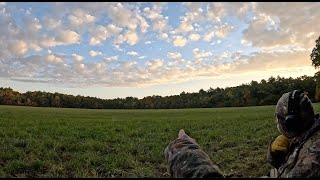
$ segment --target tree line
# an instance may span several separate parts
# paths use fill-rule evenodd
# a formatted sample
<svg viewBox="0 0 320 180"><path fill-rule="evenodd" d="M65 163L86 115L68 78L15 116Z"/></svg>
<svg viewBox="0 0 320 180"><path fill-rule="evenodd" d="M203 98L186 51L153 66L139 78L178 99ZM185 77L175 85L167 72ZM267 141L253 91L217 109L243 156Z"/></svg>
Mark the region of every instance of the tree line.
<svg viewBox="0 0 320 180"><path fill-rule="evenodd" d="M155 95L146 97L139 99L135 97L131 97L110 99L104 99L93 97L76 95L78 96L58 93L52 93L39 91L20 93L8 87L4 88L0 88L0 105L7 105L29 106L46 107L77 108L102 109L168 109L191 108L205 108L228 107L260 106L263 105L275 105L283 93L298 89L304 90L312 102L318 102L318 98L316 99L316 94L317 78L314 76L307 76L305 75L297 78L285 78L278 76L276 78L272 76L267 80L263 79L259 82L253 81L247 84L243 84L235 87L218 88L210 88L207 90L200 89L199 92L190 93L182 92L178 95L164 96L164 97Z"/></svg>

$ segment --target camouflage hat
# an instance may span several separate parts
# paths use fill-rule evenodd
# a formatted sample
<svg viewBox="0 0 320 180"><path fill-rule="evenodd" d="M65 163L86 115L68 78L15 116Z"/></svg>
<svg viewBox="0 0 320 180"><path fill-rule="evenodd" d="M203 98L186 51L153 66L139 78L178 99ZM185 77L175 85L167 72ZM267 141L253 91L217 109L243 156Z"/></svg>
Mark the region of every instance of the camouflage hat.
<svg viewBox="0 0 320 180"><path fill-rule="evenodd" d="M299 120L299 124L301 124L300 132L296 130L292 130L292 128L286 126L288 126L285 122L286 116L288 116L288 105L290 92L286 92L288 93L284 93L278 101L275 110L276 119L277 127L280 133L287 136L289 138L291 138L298 135L299 133L303 132L305 132L314 122L314 111L312 103L308 96L303 93L302 92L299 96L299 100L298 104L299 108L298 115L300 121L301 119L301 123Z"/></svg>

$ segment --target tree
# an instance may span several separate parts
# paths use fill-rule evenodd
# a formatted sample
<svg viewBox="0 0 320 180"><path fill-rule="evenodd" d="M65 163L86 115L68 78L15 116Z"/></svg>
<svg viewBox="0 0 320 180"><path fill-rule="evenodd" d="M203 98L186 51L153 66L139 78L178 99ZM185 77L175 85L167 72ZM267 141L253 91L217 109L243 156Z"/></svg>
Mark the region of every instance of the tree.
<svg viewBox="0 0 320 180"><path fill-rule="evenodd" d="M311 56L312 65L316 68L319 68L320 66L320 35L317 40L314 42L316 42L316 46L314 47L310 56Z"/></svg>
<svg viewBox="0 0 320 180"><path fill-rule="evenodd" d="M59 96L58 95L54 96L54 97L52 101L52 105L50 106L55 107L60 107L60 104L61 100Z"/></svg>
<svg viewBox="0 0 320 180"><path fill-rule="evenodd" d="M316 82L316 87L315 98L316 102L319 102L320 98L320 71L318 71L317 73L316 71L314 78L315 76Z"/></svg>
<svg viewBox="0 0 320 180"><path fill-rule="evenodd" d="M316 91L320 92L320 86L316 86L320 83L320 71L313 76L303 76L295 78L285 78L278 76L276 78L272 76L266 80L262 79L260 83L256 81L251 81L251 83L241 85L234 87L218 88L206 90L201 89L197 92L190 93L182 92L178 95L174 95L163 97L157 95L149 96L140 99L133 97L110 99L102 99L94 97L86 97L78 95L76 96L64 94L37 91L33 92L20 93L9 88L0 88L0 105L4 104L9 105L41 106L74 108L78 108L131 109L143 109L194 108L222 107L229 106L246 106L267 105L276 104L278 99L283 93L291 91L293 89L302 89L307 93L312 102L316 102L320 100L320 93L316 95Z"/></svg>
<svg viewBox="0 0 320 180"><path fill-rule="evenodd" d="M310 56L311 56L312 65L316 68L319 68L320 66L320 35L316 41L315 40L316 44L315 47L314 47ZM316 87L316 91L315 96L316 101L319 101L320 99L320 81L319 70L315 75L317 83Z"/></svg>

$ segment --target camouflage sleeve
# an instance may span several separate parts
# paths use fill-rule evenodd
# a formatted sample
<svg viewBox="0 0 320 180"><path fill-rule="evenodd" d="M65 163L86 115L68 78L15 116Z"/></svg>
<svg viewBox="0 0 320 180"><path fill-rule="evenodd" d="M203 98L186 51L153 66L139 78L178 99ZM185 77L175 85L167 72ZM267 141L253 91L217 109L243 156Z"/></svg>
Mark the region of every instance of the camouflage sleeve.
<svg viewBox="0 0 320 180"><path fill-rule="evenodd" d="M168 164L168 170L170 173L171 177L176 178L198 178L219 177L224 177L223 175L217 166L213 164L209 157L200 147L197 143L188 141L189 140L183 140L177 139L168 145L165 151L165 157Z"/></svg>
<svg viewBox="0 0 320 180"><path fill-rule="evenodd" d="M271 150L271 145L273 141L269 143L268 151L267 155L267 159L270 164L274 167L278 169L281 165L282 164L284 163L286 155L286 152L281 151L277 151L273 152Z"/></svg>
<svg viewBox="0 0 320 180"><path fill-rule="evenodd" d="M299 158L296 164L292 170L288 173L287 177L306 178L311 178L320 177L320 139L319 139L315 141L309 146L310 145L305 146L309 148L303 148L299 154Z"/></svg>

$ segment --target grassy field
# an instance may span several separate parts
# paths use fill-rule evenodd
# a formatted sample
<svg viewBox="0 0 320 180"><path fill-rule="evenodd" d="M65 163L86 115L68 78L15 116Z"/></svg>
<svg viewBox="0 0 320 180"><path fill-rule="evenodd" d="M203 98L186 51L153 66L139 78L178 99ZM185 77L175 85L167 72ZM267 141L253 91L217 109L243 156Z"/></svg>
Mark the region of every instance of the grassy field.
<svg viewBox="0 0 320 180"><path fill-rule="evenodd" d="M217 164L225 175L236 177L255 177L266 175L271 167L265 159L269 141L278 135L274 119L274 106L247 107L235 108L192 109L170 110L96 110L26 107L0 106L0 177L169 177L164 160L163 152L168 143L177 137L178 131L182 128L199 143L215 164ZM320 104L314 104L316 112L320 110Z"/></svg>

